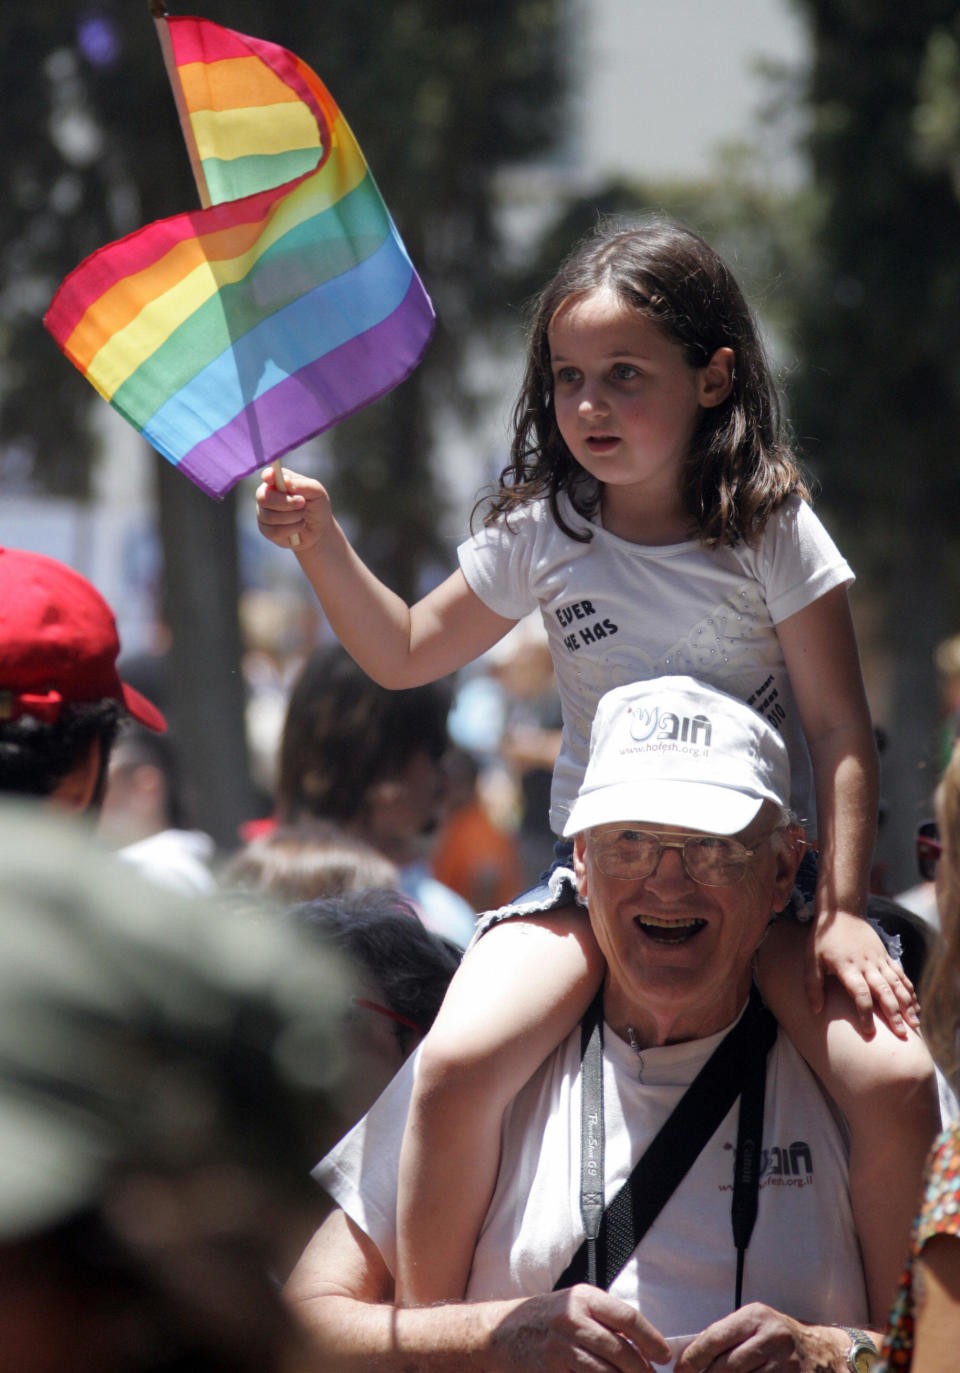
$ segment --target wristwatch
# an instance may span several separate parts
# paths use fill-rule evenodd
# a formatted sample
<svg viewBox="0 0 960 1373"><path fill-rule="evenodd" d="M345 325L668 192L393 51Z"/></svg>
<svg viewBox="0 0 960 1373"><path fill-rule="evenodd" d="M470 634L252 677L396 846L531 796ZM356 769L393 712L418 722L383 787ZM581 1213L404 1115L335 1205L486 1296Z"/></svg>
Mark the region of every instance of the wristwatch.
<svg viewBox="0 0 960 1373"><path fill-rule="evenodd" d="M850 1336L851 1344L846 1353L846 1365L851 1373L872 1373L879 1363L880 1352L871 1336L862 1329L840 1326Z"/></svg>

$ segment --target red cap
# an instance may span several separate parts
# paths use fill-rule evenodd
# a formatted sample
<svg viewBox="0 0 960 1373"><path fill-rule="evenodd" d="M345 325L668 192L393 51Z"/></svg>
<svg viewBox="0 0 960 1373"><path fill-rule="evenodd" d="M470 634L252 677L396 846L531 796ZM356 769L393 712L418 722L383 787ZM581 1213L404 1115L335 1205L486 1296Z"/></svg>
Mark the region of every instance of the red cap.
<svg viewBox="0 0 960 1373"><path fill-rule="evenodd" d="M116 666L120 646L114 616L103 597L85 578L61 562L42 555L21 550L0 548L0 723L26 714L51 723L58 718L63 704L77 704L115 698L131 716L154 731L163 732L167 723L159 710L140 693L120 680Z"/></svg>

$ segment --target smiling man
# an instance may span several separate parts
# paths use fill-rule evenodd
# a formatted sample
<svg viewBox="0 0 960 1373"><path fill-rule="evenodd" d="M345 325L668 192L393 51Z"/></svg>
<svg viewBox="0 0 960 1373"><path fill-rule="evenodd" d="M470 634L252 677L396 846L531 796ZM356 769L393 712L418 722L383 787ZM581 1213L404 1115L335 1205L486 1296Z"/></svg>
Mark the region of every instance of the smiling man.
<svg viewBox="0 0 960 1373"><path fill-rule="evenodd" d="M584 1024L548 1058L511 1105L504 1120L498 1180L475 1252L465 1303L401 1311L393 1306L397 1159L410 1086L409 1072L401 1072L365 1119L316 1170L340 1206L306 1250L290 1286L290 1298L313 1333L324 1367L342 1369L616 1369L631 1373L675 1357L678 1373L739 1368L826 1373L868 1369L873 1355L863 1265L870 1241L856 1235L848 1191L847 1140L839 1114L753 990L752 958L769 924L790 896L803 845L802 831L788 811L789 767L783 741L764 719L742 703L689 677L669 677L616 689L601 699L592 733L590 762L568 825L579 889L608 966L604 985Z"/></svg>

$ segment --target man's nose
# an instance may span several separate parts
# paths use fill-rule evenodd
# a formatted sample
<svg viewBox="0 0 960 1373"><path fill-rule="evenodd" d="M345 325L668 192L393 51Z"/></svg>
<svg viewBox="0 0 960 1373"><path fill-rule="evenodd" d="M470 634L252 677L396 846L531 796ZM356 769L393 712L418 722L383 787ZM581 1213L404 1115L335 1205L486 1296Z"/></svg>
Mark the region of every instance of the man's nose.
<svg viewBox="0 0 960 1373"><path fill-rule="evenodd" d="M687 873L683 863L682 850L675 846L669 847L663 846L656 866L645 880L645 884L655 890L681 889L686 890L697 886Z"/></svg>

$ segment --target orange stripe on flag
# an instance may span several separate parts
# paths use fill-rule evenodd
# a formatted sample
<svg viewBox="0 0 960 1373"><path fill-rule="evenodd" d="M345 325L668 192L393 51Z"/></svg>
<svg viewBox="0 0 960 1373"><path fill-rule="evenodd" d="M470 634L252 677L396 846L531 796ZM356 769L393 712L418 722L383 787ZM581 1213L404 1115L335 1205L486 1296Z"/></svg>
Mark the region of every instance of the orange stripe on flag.
<svg viewBox="0 0 960 1373"><path fill-rule="evenodd" d="M320 107L329 129L338 119L345 121L341 111L323 84L312 70L300 59L295 59L298 74L304 82Z"/></svg>
<svg viewBox="0 0 960 1373"><path fill-rule="evenodd" d="M177 69L188 108L191 113L201 110L221 110L247 108L284 102L299 103L300 96L257 57L251 56L247 58L233 58L211 63L191 63Z"/></svg>

